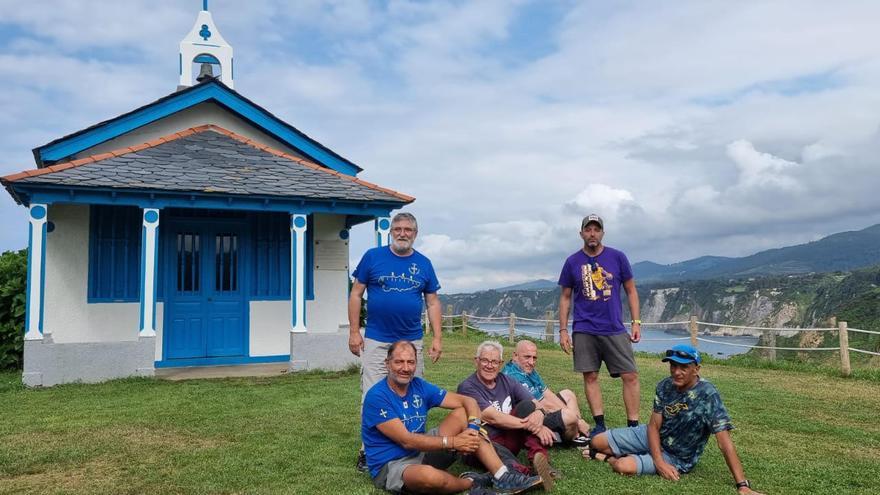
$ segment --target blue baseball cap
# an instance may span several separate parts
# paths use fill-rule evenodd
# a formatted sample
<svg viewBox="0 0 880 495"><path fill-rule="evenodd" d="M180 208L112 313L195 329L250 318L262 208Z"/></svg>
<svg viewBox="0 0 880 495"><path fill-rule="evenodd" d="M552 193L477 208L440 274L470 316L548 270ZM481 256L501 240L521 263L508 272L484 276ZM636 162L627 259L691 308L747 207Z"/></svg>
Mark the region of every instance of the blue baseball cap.
<svg viewBox="0 0 880 495"><path fill-rule="evenodd" d="M697 364L701 364L701 357L699 351L694 347L688 344L679 344L664 352L663 362L667 362L672 361L681 364L688 364L692 363Z"/></svg>

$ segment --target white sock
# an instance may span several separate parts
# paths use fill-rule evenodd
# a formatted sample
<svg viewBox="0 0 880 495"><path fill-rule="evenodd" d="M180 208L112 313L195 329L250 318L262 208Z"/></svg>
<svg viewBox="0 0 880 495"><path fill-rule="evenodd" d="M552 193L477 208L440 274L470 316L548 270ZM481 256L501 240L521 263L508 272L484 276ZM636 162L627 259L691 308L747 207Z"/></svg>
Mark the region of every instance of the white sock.
<svg viewBox="0 0 880 495"><path fill-rule="evenodd" d="M493 475L495 479L499 479L505 474L509 471L508 470L507 466L503 465L502 465Z"/></svg>

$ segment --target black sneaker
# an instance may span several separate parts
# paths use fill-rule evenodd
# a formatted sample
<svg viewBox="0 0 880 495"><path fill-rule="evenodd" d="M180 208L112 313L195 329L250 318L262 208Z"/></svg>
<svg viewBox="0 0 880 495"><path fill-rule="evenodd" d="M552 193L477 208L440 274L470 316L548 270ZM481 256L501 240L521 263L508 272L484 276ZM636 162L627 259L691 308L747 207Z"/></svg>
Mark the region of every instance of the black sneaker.
<svg viewBox="0 0 880 495"><path fill-rule="evenodd" d="M473 482L472 487L480 487L487 488L493 486L493 475L487 472L483 473L471 472L465 472L459 475L459 477L465 479L469 479Z"/></svg>
<svg viewBox="0 0 880 495"><path fill-rule="evenodd" d="M541 484L542 480L540 476L527 476L517 471L508 470L500 479L493 478L493 487L496 492L500 494L511 495L521 493Z"/></svg>
<svg viewBox="0 0 880 495"><path fill-rule="evenodd" d="M578 435L571 439L571 443L574 447L581 448L589 448L589 442L590 438L582 434L578 434Z"/></svg>
<svg viewBox="0 0 880 495"><path fill-rule="evenodd" d="M362 449L358 453L356 464L356 469L361 472L367 472L368 470L367 461L365 453Z"/></svg>
<svg viewBox="0 0 880 495"><path fill-rule="evenodd" d="M599 434L606 432L606 427L603 425L597 425L592 429L591 430L589 436L590 438L594 438Z"/></svg>
<svg viewBox="0 0 880 495"><path fill-rule="evenodd" d="M474 485L468 490L468 495L495 495L497 493L486 487L482 487Z"/></svg>

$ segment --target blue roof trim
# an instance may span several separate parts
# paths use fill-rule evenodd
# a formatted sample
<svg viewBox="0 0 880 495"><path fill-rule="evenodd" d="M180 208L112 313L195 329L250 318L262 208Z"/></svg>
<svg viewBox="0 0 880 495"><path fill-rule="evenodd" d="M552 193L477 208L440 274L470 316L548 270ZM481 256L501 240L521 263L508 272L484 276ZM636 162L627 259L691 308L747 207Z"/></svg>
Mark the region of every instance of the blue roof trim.
<svg viewBox="0 0 880 495"><path fill-rule="evenodd" d="M35 149L34 153L39 166L63 160L82 151L178 112L207 101L213 101L232 111L262 130L302 153L310 159L333 170L352 176L356 175L362 169L245 98L215 78L195 86L172 94L136 110L57 140Z"/></svg>
<svg viewBox="0 0 880 495"><path fill-rule="evenodd" d="M276 211L304 213L325 213L364 216L372 218L379 216L389 216L391 211L403 207L405 202L397 203L370 201L321 200L254 196L244 196L181 192L163 192L96 188L80 189L51 186L39 186L12 183L11 186L25 205L34 202L50 204L60 203L73 204L104 204L136 206L140 208L165 208L170 207L218 209L223 210Z"/></svg>

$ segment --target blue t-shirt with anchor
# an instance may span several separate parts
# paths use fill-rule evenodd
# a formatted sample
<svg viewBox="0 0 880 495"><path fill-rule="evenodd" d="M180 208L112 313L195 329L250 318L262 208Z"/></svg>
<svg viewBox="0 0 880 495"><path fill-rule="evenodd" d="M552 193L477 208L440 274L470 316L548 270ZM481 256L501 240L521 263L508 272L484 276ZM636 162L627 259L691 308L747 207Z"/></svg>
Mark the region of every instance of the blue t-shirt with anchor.
<svg viewBox="0 0 880 495"><path fill-rule="evenodd" d="M388 245L371 249L366 252L352 275L367 288L367 316L365 337L386 343L402 340L418 340L422 338L421 313L423 306L423 293L436 293L441 287L429 259L417 251L407 256L396 256Z"/></svg>
<svg viewBox="0 0 880 495"><path fill-rule="evenodd" d="M384 435L376 426L394 419L399 419L409 432L425 434L426 429L427 413L431 408L439 406L443 401L447 392L433 384L415 376L408 386L406 395L401 397L389 387L387 379L379 381L366 393L362 408L362 428L361 433L368 466L371 476L375 478L383 466L393 460L415 455L418 451L405 449Z"/></svg>

